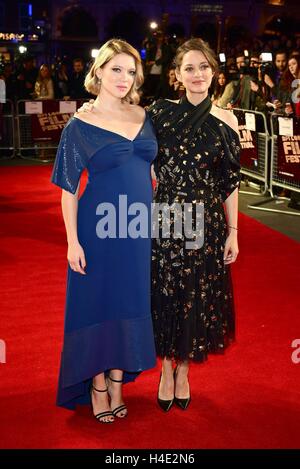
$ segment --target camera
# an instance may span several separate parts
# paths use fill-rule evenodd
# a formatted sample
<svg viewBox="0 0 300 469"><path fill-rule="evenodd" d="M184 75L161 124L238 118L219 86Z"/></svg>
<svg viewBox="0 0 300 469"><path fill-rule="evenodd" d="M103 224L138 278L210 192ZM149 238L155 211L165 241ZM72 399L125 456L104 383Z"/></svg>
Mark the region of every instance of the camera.
<svg viewBox="0 0 300 469"><path fill-rule="evenodd" d="M271 52L262 52L260 56L261 63L260 68L262 75L269 74L271 74L273 70L273 57Z"/></svg>

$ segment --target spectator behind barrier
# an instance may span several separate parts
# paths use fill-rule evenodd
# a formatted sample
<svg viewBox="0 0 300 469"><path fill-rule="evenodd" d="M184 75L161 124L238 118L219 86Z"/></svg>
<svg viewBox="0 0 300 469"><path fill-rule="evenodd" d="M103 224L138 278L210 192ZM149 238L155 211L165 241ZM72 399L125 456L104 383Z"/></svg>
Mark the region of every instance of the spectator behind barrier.
<svg viewBox="0 0 300 469"><path fill-rule="evenodd" d="M270 90L270 96L271 100L274 105L275 111L279 112L283 112L283 103L289 101L289 90L286 83L284 79L284 74L287 69L287 56L286 52L282 50L278 50L275 55L275 67L271 72L264 74L264 80Z"/></svg>
<svg viewBox="0 0 300 469"><path fill-rule="evenodd" d="M235 107L245 109L250 109L250 94L251 90L250 83L251 80L249 75L245 73L246 63L244 54L236 57L236 72L233 74L232 79L226 86L224 91L219 101L219 106L230 109Z"/></svg>
<svg viewBox="0 0 300 469"><path fill-rule="evenodd" d="M45 64L42 64L39 70L37 80L35 84L34 99L41 100L54 99L54 89L53 80L52 80L49 67Z"/></svg>
<svg viewBox="0 0 300 469"><path fill-rule="evenodd" d="M144 91L145 97L151 97L157 100L161 86L163 86L161 82L165 80L165 76L173 58L174 52L167 39L161 31L157 31L154 37L153 37L144 43L146 48L146 57L145 78Z"/></svg>
<svg viewBox="0 0 300 469"><path fill-rule="evenodd" d="M87 92L84 86L84 82L86 73L84 68L84 62L81 58L77 58L73 60L73 72L71 76L70 81L69 87L70 97L73 99L87 98L90 96Z"/></svg>
<svg viewBox="0 0 300 469"><path fill-rule="evenodd" d="M175 70L175 66L171 66L168 70L164 78L164 80L161 80L160 86L159 86L157 94L158 94L158 98L161 98L175 100L179 99L181 92L183 91L180 82L177 80Z"/></svg>
<svg viewBox="0 0 300 469"><path fill-rule="evenodd" d="M5 82L3 78L3 75L0 75L0 141L2 140L3 134L3 105L6 101L6 93Z"/></svg>
<svg viewBox="0 0 300 469"><path fill-rule="evenodd" d="M69 80L67 70L67 66L65 63L61 62L62 63L59 63L55 71L54 77L55 97L58 99L67 99L70 97L69 84Z"/></svg>
<svg viewBox="0 0 300 469"><path fill-rule="evenodd" d="M35 84L37 79L38 71L34 64L34 57L28 56L24 58L22 66L20 71L17 75L17 91L18 99L33 99L34 90Z"/></svg>
<svg viewBox="0 0 300 469"><path fill-rule="evenodd" d="M16 96L17 92L17 90L16 77L13 70L13 65L10 63L5 63L4 65L3 78L5 82L6 90L6 98L12 100L13 102Z"/></svg>
<svg viewBox="0 0 300 469"><path fill-rule="evenodd" d="M228 81L227 77L224 71L220 71L213 87L213 93L211 99L214 105L220 106L219 102L225 90L226 85Z"/></svg>
<svg viewBox="0 0 300 469"><path fill-rule="evenodd" d="M290 92L290 97L288 102L284 103L285 113L288 114L293 114L298 117L300 117L300 55L293 55L289 57L288 64L288 68L285 72L282 80L284 84Z"/></svg>

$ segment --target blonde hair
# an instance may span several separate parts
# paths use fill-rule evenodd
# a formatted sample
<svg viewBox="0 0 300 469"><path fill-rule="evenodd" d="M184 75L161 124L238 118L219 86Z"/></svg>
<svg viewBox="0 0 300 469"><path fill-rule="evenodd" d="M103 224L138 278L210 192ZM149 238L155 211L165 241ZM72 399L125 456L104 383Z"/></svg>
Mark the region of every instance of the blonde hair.
<svg viewBox="0 0 300 469"><path fill-rule="evenodd" d="M203 53L207 60L213 72L218 71L218 63L214 51L210 48L209 44L200 38L192 38L184 43L177 49L175 59L175 63L178 70L181 67L184 55L190 51L199 51Z"/></svg>
<svg viewBox="0 0 300 469"><path fill-rule="evenodd" d="M124 99L124 100L132 104L137 104L140 99L140 95L139 90L144 81L143 68L141 58L139 52L126 41L119 39L111 39L102 45L97 56L94 61L85 79L84 85L87 91L95 95L99 95L101 84L96 74L97 69L102 67L118 54L124 53L133 57L135 61L136 69L136 73L132 87Z"/></svg>

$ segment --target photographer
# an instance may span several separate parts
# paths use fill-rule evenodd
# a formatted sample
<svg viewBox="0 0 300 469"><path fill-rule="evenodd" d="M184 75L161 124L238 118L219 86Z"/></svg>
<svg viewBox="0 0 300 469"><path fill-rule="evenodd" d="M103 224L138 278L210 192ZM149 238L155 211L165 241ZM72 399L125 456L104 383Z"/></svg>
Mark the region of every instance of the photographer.
<svg viewBox="0 0 300 469"><path fill-rule="evenodd" d="M239 69L242 63L244 63L244 55L236 58L234 63L232 63L228 69L228 81L222 94L218 100L218 106L222 108L226 108L231 109L233 106L234 97L236 96L239 89L239 80L240 78ZM228 59L228 63L229 61L231 59Z"/></svg>
<svg viewBox="0 0 300 469"><path fill-rule="evenodd" d="M246 63L246 59L244 55L236 57L236 69L230 70L228 74L231 80L226 86L223 94L219 100L219 106L230 109L234 108L249 109L251 108L251 84L250 86L251 78L249 68Z"/></svg>
<svg viewBox="0 0 300 469"><path fill-rule="evenodd" d="M287 69L287 55L285 51L280 50L275 53L275 61L274 63L275 67L269 67L266 71L264 75L264 81L268 87L269 95L275 111L280 113L284 113L284 104L289 101L289 85L287 84L286 77L285 73Z"/></svg>
<svg viewBox="0 0 300 469"><path fill-rule="evenodd" d="M270 70L271 64L270 62L265 62L261 63L261 61L258 55L252 55L250 59L250 65L249 69L251 93L250 98L250 109L262 112L266 112L268 110L267 103L270 98L270 90L268 86L265 81L265 77L266 71Z"/></svg>

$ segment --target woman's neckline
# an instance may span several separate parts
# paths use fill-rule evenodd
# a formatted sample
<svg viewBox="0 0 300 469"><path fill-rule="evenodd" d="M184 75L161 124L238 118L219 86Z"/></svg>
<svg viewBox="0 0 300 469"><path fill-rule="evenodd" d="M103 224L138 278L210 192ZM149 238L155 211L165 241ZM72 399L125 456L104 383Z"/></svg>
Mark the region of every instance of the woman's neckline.
<svg viewBox="0 0 300 469"><path fill-rule="evenodd" d="M208 104L208 102L211 102L209 95L206 96L201 102L197 104L193 104L188 98L187 95L183 95L185 96L182 96L179 102L179 104L184 104L190 107L191 108L195 108L193 109L199 108Z"/></svg>
<svg viewBox="0 0 300 469"><path fill-rule="evenodd" d="M144 128L146 123L148 115L146 111L145 114L143 122L138 132L133 139L126 137L123 135L119 133L91 123L83 120L75 116L72 116L72 119L74 119L85 124L108 133L118 136L132 143L136 141Z"/></svg>

